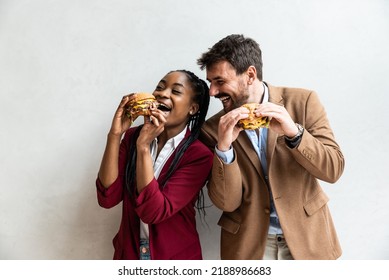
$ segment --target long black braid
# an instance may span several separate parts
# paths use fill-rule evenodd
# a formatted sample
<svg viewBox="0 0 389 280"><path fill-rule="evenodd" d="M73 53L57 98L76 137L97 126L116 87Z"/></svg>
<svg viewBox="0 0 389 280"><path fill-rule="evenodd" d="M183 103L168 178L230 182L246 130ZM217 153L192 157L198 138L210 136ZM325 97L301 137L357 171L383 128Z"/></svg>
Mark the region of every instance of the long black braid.
<svg viewBox="0 0 389 280"><path fill-rule="evenodd" d="M181 72L186 74L193 88L195 94L194 101L199 105L199 109L196 114L192 115L188 122L188 125L191 131L190 135L183 140L176 149L174 158L167 172L167 175L162 183L163 188L174 172L182 156L186 150L198 137L200 133L201 127L205 121L208 110L210 99L208 86L205 81L199 78L193 73L187 70L177 70L175 71L171 71L167 74L174 72ZM136 148L136 139L138 138L142 125L136 129L136 130L131 140L128 156L125 174L125 178L126 188L132 198L135 190L134 185L136 170L136 159L137 155ZM196 205L199 212L205 216L204 197L202 189L201 190Z"/></svg>

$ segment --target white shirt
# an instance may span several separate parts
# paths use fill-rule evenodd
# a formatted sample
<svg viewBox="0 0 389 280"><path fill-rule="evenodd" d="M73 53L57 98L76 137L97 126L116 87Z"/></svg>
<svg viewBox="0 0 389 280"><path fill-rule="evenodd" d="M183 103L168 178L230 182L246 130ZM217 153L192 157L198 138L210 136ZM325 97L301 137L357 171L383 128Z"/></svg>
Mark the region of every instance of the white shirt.
<svg viewBox="0 0 389 280"><path fill-rule="evenodd" d="M150 146L151 148L151 155L154 165L153 164L155 178L158 179L159 176L166 162L180 143L185 137L187 127L185 127L179 134L174 137L169 139L161 150L157 158L158 142L157 138L153 140ZM140 221L140 238L149 240L149 232L148 225Z"/></svg>

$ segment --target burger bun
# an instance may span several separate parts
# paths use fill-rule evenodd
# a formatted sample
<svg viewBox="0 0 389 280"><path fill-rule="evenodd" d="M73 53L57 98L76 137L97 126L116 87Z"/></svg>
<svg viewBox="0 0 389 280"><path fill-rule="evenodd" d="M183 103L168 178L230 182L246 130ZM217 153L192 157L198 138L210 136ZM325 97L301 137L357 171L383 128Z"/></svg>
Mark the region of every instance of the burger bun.
<svg viewBox="0 0 389 280"><path fill-rule="evenodd" d="M241 106L244 107L248 109L249 111L249 117L245 119L242 119L238 121L238 125L242 127L243 129L248 130L253 130L259 128L263 128L261 127L267 128L269 127L270 119L271 118L265 117L256 117L254 111L259 107L259 103L248 103Z"/></svg>
<svg viewBox="0 0 389 280"><path fill-rule="evenodd" d="M156 108L157 104L156 98L151 94L150 93L142 92L137 92L139 93L134 93L129 96L130 100L127 103L125 107L127 117L133 122L138 117L142 115L147 116L151 115L151 113L150 109L152 108Z"/></svg>

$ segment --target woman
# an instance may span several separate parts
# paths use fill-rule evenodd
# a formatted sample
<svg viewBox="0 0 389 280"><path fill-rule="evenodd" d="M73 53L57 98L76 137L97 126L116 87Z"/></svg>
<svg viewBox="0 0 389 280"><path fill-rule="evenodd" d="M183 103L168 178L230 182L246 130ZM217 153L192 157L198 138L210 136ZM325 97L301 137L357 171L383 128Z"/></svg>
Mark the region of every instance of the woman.
<svg viewBox="0 0 389 280"><path fill-rule="evenodd" d="M123 201L122 219L119 231L113 241L115 250L114 259L202 259L199 237L196 229L195 208L201 189L205 184L212 165L213 153L197 139L208 110L209 102L209 90L207 84L191 72L185 70L171 71L159 82L153 94L162 107L152 109L150 117L144 117L144 124L130 129L131 123L124 111L130 96L124 96L116 112L108 136L105 150L96 183L99 204L105 208L110 208Z"/></svg>

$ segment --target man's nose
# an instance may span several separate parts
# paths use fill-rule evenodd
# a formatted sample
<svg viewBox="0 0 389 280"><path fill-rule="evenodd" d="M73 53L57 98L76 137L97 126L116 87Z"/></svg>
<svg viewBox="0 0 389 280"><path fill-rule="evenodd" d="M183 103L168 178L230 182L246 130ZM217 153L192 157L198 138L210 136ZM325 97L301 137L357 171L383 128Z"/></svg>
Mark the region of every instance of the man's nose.
<svg viewBox="0 0 389 280"><path fill-rule="evenodd" d="M209 95L212 96L216 96L219 92L219 91L218 87L212 84L210 86Z"/></svg>

